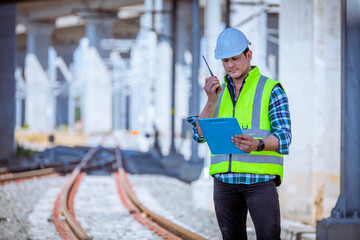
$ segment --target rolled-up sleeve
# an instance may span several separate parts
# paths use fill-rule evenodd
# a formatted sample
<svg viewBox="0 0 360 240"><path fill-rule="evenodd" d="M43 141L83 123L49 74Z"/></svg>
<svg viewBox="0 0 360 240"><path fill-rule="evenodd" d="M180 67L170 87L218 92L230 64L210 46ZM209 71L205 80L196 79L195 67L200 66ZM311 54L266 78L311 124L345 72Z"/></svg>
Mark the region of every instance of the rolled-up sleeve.
<svg viewBox="0 0 360 240"><path fill-rule="evenodd" d="M205 143L206 141L205 137L203 135L199 135L196 125L196 122L195 122L198 116L191 116L187 118L188 123L192 124L193 128L192 129L193 134L193 138L196 142L201 143Z"/></svg>
<svg viewBox="0 0 360 240"><path fill-rule="evenodd" d="M290 117L289 104L287 96L283 89L278 85L273 88L270 98L269 107L269 117L271 128L271 134L277 138L279 142L279 148L275 151L280 154L285 155L289 154L289 147L292 139L291 130L291 121Z"/></svg>

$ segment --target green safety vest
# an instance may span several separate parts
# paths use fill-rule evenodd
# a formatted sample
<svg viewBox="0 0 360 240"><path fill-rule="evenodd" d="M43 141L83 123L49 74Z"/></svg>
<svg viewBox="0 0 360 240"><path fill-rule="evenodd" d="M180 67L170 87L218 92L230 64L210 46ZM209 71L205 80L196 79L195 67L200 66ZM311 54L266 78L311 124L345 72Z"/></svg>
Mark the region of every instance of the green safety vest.
<svg viewBox="0 0 360 240"><path fill-rule="evenodd" d="M243 130L243 134L248 134L258 132L254 137L258 139L269 137L271 128L268 113L269 102L271 93L274 86L281 83L261 75L257 67L255 67L249 72L242 90L234 107L230 94L228 90L226 80L222 85L222 90L219 94L213 117L215 118L232 117L236 117L240 126ZM234 172L260 174L264 174L277 175L277 185L281 184L283 176L283 155L273 151L264 151L258 152L254 151L249 154L211 154L210 176L219 173Z"/></svg>

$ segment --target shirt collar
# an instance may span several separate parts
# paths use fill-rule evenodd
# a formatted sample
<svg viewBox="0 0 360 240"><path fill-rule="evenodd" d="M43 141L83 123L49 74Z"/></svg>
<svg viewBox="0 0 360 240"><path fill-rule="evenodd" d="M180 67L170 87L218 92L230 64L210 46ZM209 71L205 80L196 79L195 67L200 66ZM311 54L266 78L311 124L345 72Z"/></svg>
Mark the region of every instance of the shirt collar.
<svg viewBox="0 0 360 240"><path fill-rule="evenodd" d="M231 84L234 88L234 83L232 77L231 79L230 75L227 74L225 78L225 80L229 83L227 84ZM242 86L245 84L246 80L246 79L248 76L249 75L245 76L244 80L243 78Z"/></svg>
<svg viewBox="0 0 360 240"><path fill-rule="evenodd" d="M234 85L232 78L231 79L230 75L226 74L225 79L227 81L228 85L230 83L233 87ZM252 70L256 68L256 66L251 66L251 68L250 72L246 75L244 79L243 78L242 87L245 83L246 79L249 75L249 74Z"/></svg>

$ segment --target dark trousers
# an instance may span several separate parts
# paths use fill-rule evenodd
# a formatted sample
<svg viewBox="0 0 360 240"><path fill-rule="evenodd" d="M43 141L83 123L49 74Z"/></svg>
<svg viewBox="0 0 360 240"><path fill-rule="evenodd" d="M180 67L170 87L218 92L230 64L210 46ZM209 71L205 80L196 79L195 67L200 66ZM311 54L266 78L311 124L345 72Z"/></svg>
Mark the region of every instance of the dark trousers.
<svg viewBox="0 0 360 240"><path fill-rule="evenodd" d="M217 220L224 240L247 240L246 226L247 212L249 211L251 217L254 223L256 234L258 240L279 240L281 231L280 226L280 212L278 196L275 181L271 180L266 182L251 184L230 184L224 183L214 177L214 195L213 195Z"/></svg>

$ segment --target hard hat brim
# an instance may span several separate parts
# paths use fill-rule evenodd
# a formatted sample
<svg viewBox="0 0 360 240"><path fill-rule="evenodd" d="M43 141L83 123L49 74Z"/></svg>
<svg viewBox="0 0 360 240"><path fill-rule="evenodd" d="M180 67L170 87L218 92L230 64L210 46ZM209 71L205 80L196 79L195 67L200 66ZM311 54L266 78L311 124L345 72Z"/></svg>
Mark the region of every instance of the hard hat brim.
<svg viewBox="0 0 360 240"><path fill-rule="evenodd" d="M221 53L219 50L218 52L215 48L215 58L218 59L222 59L234 57L243 53L243 51L249 46L247 45L251 45L251 44L249 41L248 43L245 47L243 46L239 48L235 49L228 53Z"/></svg>

